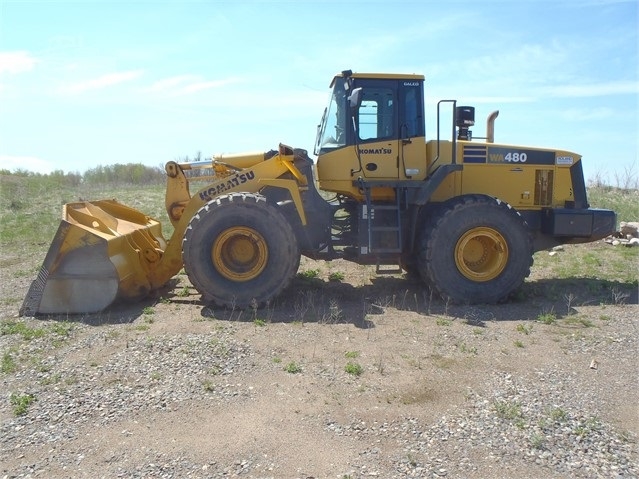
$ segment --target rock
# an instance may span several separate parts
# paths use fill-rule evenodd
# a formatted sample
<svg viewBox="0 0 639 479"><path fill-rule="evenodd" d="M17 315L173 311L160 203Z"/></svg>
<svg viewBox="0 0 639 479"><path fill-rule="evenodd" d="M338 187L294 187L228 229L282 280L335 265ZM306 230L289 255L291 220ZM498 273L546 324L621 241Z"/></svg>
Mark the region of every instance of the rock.
<svg viewBox="0 0 639 479"><path fill-rule="evenodd" d="M622 236L628 238L628 237L633 238L639 238L639 222L620 222L620 232Z"/></svg>

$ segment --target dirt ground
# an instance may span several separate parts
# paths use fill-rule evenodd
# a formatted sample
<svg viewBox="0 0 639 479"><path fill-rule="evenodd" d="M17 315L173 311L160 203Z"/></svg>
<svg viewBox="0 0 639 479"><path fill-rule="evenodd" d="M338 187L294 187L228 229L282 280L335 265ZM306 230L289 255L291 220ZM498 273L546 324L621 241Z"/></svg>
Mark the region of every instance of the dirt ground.
<svg viewBox="0 0 639 479"><path fill-rule="evenodd" d="M327 263L303 260L297 280L270 308L254 311L214 310L204 305L183 274L168 288L147 301L84 317L27 319L28 327L48 330L41 338L26 339L18 334L2 333L0 345L14 365L2 374L0 477L253 477L300 478L411 477L522 478L563 477L636 477L636 470L625 461L637 461L638 410L637 301L636 293L602 302L591 302L563 294L561 282L544 278L534 269L519 300L492 306L455 306L434 298L422 286L399 275L374 276L374 269L339 262ZM24 415L16 415L10 395L29 394L36 398ZM593 463L596 451L617 440L628 455L618 461L616 449ZM15 323L18 304L4 303L1 320ZM26 291L31 278L19 277L3 287ZM583 434L583 421L597 421L599 436ZM558 424L553 430L539 419L544 414ZM66 334L54 333L54 325L64 320ZM499 408L506 404L513 406L513 414ZM344 278L329 282L329 274ZM534 435L538 427L547 434Z"/></svg>

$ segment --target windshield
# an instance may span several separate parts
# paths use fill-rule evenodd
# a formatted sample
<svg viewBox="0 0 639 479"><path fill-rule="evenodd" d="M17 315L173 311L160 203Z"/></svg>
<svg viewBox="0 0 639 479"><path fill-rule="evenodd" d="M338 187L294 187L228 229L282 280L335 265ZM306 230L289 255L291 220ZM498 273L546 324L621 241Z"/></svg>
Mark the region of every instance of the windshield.
<svg viewBox="0 0 639 479"><path fill-rule="evenodd" d="M337 148L346 145L347 106L346 101L347 93L344 79L340 78L335 80L335 84L330 97L329 105L325 110L318 131L317 139L314 153L317 155L321 152Z"/></svg>

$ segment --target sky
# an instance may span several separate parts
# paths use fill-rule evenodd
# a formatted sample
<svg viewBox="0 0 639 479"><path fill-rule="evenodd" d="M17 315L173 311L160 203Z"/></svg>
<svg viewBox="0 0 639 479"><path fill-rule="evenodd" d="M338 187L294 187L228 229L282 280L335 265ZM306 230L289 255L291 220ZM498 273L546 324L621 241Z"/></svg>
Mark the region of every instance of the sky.
<svg viewBox="0 0 639 479"><path fill-rule="evenodd" d="M0 0L0 169L46 172L57 170L82 173L97 166L129 162L161 167L166 161L225 153L267 151L282 143L312 151L317 127L328 98L330 80L341 71L424 74L425 81L427 139L436 136L436 101L449 98L477 108L473 136L485 136L485 117L494 110L501 111L496 122L496 142L570 150L583 156L585 179L603 178L612 184L630 173L637 175L639 89L638 68L638 4L636 0L435 1L421 0L229 1L201 0L65 1Z"/></svg>

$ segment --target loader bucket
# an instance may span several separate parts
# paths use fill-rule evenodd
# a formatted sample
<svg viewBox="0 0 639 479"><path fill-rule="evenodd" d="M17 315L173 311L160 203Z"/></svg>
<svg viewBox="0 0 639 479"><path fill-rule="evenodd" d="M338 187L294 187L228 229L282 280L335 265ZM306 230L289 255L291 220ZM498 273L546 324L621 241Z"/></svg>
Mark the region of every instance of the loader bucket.
<svg viewBox="0 0 639 479"><path fill-rule="evenodd" d="M118 299L136 300L144 296L151 290L148 274L159 261L166 246L159 222L134 209L121 204L114 200L91 201L66 204L63 209L63 218L37 277L32 283L20 311L20 316L33 316L37 314L64 314L89 313L101 311Z"/></svg>

